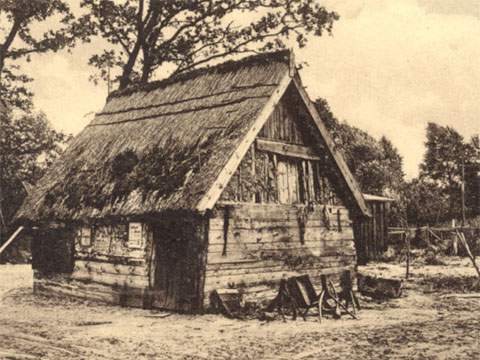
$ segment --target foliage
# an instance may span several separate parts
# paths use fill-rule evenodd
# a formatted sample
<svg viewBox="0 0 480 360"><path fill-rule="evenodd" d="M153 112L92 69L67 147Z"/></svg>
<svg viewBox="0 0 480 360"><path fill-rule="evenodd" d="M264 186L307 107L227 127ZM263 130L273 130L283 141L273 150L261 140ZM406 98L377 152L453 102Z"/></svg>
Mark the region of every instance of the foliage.
<svg viewBox="0 0 480 360"><path fill-rule="evenodd" d="M430 191L430 195L423 195L425 201L420 205L427 209L422 211L416 215L416 219L422 222L434 223L438 221L444 221L455 218L461 218L461 199L462 167L466 165L475 158L475 143L473 138L471 142L465 142L462 136L454 129L448 126L443 126L433 123L428 123L427 128L426 152L422 163L420 166L420 174L417 183L422 183L423 191ZM440 208L443 212L443 216L434 215L433 211L439 211ZM414 190L410 195L414 195Z"/></svg>
<svg viewBox="0 0 480 360"><path fill-rule="evenodd" d="M467 216L473 213L477 204L471 200L479 196L475 191L476 181L476 164L480 163L478 142L475 136L470 142L466 142L460 134L452 127L429 123L426 130L427 131L425 144L426 148L424 159L420 166L420 172L419 177L409 182L404 189L404 196L408 211L407 212L409 223L419 225L447 223L455 218L461 219L461 197L462 167L465 166Z"/></svg>
<svg viewBox="0 0 480 360"><path fill-rule="evenodd" d="M45 170L58 156L69 139L66 135L53 129L44 114L23 114L15 118L10 113L0 118L0 211L4 217L0 221L0 230L9 223L26 194L26 190L42 176Z"/></svg>
<svg viewBox="0 0 480 360"><path fill-rule="evenodd" d="M438 224L440 222L448 220L449 200L448 196L434 183L423 178L416 178L405 184L403 194L407 211L407 215L408 223L414 225Z"/></svg>
<svg viewBox="0 0 480 360"><path fill-rule="evenodd" d="M462 163L464 163L468 157L469 150L469 146L463 142L463 138L456 130L448 126L444 127L430 122L427 126L427 140L425 144L426 148L424 159L420 167L421 171L420 176L433 180L439 187L447 191L460 188Z"/></svg>
<svg viewBox="0 0 480 360"><path fill-rule="evenodd" d="M23 60L30 62L32 54L39 54L52 51L56 52L65 47L73 46L76 38L81 37L88 33L83 26L84 22L78 21L73 27L71 22L74 18L66 1L60 0L0 0L0 18L2 22L0 29L1 38L0 43L0 96L8 105L26 110L32 107L31 99L32 94L27 85L32 79L21 72L19 61ZM49 25L48 29L39 35L39 25L57 19L58 28L54 29Z"/></svg>
<svg viewBox="0 0 480 360"><path fill-rule="evenodd" d="M331 111L327 101L323 99L317 99L315 104L320 116L329 130L338 149L342 152L349 167L364 193L368 193L393 196L398 195L403 184L404 174L402 168L402 159L397 150L387 138L383 137L378 141L364 131L352 126L338 120Z"/></svg>
<svg viewBox="0 0 480 360"><path fill-rule="evenodd" d="M480 215L480 138L478 135L473 137L470 142L471 152L471 156L467 160L465 164L465 182L466 204L468 210L469 208L471 215L477 216Z"/></svg>
<svg viewBox="0 0 480 360"><path fill-rule="evenodd" d="M93 80L108 80L111 67L121 90L133 82L147 82L158 68L165 67L172 69L176 73L185 71L230 55L278 49L286 46L285 40L293 36L301 48L307 43L306 34L322 35L324 31L331 32L333 23L339 16L335 13L329 11L312 0L194 0L190 1L178 0L125 0L121 1L105 0L82 0L81 5L89 11L78 20L82 27L90 30L89 35L99 36L108 42L110 46L90 58L90 64L99 70L99 74Z"/></svg>
<svg viewBox="0 0 480 360"><path fill-rule="evenodd" d="M107 161L100 167L91 168L88 164L76 163L69 170L62 183L48 191L46 198L46 206L51 207L62 200L68 209L86 208L91 207L99 210L118 201L124 200L131 194L135 192L142 196L142 202L153 196L157 200L162 197L171 195L176 190L186 183L193 173L198 172L199 168L210 158L211 154L209 144L213 139L213 135L204 142L197 143L190 147L181 147L173 137L168 138L163 146L151 146L139 153L130 148L119 153L113 158Z"/></svg>

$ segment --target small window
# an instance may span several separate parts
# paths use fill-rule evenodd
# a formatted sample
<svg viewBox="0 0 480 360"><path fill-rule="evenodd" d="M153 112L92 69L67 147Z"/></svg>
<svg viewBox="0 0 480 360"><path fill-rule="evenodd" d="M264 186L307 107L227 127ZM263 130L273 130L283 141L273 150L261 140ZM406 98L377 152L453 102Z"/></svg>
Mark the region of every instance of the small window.
<svg viewBox="0 0 480 360"><path fill-rule="evenodd" d="M80 233L80 245L83 247L88 247L92 245L92 228L88 226L85 226L81 228Z"/></svg>
<svg viewBox="0 0 480 360"><path fill-rule="evenodd" d="M142 223L131 222L130 224L129 222L128 241L128 247L133 248L139 248L143 247L143 228Z"/></svg>

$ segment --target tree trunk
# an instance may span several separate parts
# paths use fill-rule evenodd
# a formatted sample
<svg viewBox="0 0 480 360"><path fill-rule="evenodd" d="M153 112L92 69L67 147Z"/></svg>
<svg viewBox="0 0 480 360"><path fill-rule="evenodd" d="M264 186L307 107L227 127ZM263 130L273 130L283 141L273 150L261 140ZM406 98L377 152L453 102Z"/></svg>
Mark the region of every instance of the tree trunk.
<svg viewBox="0 0 480 360"><path fill-rule="evenodd" d="M140 41L139 39L138 39L131 53L127 62L123 68L123 70L122 75L120 79L119 90L123 90L124 89L131 83L131 79L130 78L132 73L141 48Z"/></svg>
<svg viewBox="0 0 480 360"><path fill-rule="evenodd" d="M1 74L3 71L5 63L5 60L7 56L7 53L17 34L20 29L21 22L17 19L15 19L13 23L9 33L3 44L1 44L0 49L0 82L1 80Z"/></svg>
<svg viewBox="0 0 480 360"><path fill-rule="evenodd" d="M144 55L144 61L142 69L142 72L141 83L145 83L148 82L149 78L150 78L153 61L152 57L147 55Z"/></svg>

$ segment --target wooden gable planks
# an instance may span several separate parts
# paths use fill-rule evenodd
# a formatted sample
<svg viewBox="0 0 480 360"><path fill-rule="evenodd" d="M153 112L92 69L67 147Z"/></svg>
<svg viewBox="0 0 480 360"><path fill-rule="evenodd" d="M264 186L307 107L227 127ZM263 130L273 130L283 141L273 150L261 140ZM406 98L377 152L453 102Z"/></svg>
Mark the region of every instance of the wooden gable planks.
<svg viewBox="0 0 480 360"><path fill-rule="evenodd" d="M198 202L197 209L199 212L203 212L209 209L212 209L245 155L265 123L268 119L279 102L292 80L287 69L285 74L274 92L263 108L260 114L246 135L216 179L213 184L202 199Z"/></svg>
<svg viewBox="0 0 480 360"><path fill-rule="evenodd" d="M250 147L264 126L271 117L290 84L293 83L312 118L324 141L329 152L351 192L356 203L363 215L370 216L370 214L357 183L347 166L341 154L338 153L326 127L320 117L316 109L310 100L300 81L299 75L297 71L292 72L294 75L292 79L291 72L287 71L274 92L262 110L255 122L216 179L211 187L197 205L197 211L203 212L213 208ZM276 129L279 133L281 129Z"/></svg>
<svg viewBox="0 0 480 360"><path fill-rule="evenodd" d="M309 98L300 81L298 74L292 79L303 101L314 121L320 133L324 140L328 150L333 158L355 199L361 212L366 216L370 216L370 213L367 207L361 192L356 181L350 171L342 155L338 153L328 131L320 117L315 107Z"/></svg>

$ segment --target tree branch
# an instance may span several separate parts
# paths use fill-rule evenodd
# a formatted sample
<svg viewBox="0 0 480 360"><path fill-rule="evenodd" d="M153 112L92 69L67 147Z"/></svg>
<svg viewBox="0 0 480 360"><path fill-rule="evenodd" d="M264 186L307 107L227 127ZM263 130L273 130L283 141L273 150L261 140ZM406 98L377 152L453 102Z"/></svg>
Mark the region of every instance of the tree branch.
<svg viewBox="0 0 480 360"><path fill-rule="evenodd" d="M237 53L241 53L256 52L252 49L239 50L243 47L251 43L252 43L264 40L268 38L275 37L279 35L285 31L285 28L284 28L275 33L268 34L258 38L251 38L245 41L238 44L232 48L225 51L200 60L196 62L194 62L183 68L178 68L174 73L174 75L187 71L196 67L199 65L209 62L217 58L223 57Z"/></svg>
<svg viewBox="0 0 480 360"><path fill-rule="evenodd" d="M6 60L8 54L8 50L13 42L21 26L21 21L17 18L15 16L11 29L4 42L1 46L0 49L0 81L1 79L1 74L3 70L5 63L5 58Z"/></svg>

